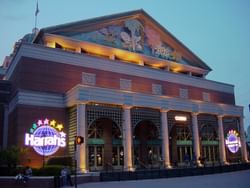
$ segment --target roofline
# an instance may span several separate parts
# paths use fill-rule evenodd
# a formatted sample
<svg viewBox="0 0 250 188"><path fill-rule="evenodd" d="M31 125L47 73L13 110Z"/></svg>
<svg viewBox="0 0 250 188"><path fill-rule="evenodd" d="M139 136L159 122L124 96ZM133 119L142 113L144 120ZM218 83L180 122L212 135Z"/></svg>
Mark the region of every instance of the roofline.
<svg viewBox="0 0 250 188"><path fill-rule="evenodd" d="M64 29L64 28L77 25L88 24L95 24L100 21L102 21L124 17L139 14L141 14L147 17L159 27L162 31L166 33L171 37L181 46L186 50L199 61L196 62L201 65L204 69L208 70L208 72L212 71L212 69L202 60L186 46L180 41L164 27L157 21L146 12L142 9L136 9L138 10L134 10L121 13L112 14L104 16L102 16L94 18L90 18L90 19L67 23L53 26L44 28L42 28L34 39L33 42L37 42L37 41L43 34L44 33L54 33Z"/></svg>

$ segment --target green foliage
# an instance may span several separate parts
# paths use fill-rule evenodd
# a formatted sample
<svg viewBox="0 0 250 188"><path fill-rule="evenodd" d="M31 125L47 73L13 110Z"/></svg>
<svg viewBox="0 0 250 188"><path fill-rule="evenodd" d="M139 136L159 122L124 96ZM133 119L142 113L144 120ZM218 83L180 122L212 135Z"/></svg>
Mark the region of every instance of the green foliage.
<svg viewBox="0 0 250 188"><path fill-rule="evenodd" d="M57 157L52 157L47 161L47 165L57 165L68 166L72 166L72 157L68 156L59 156Z"/></svg>
<svg viewBox="0 0 250 188"><path fill-rule="evenodd" d="M8 148L0 151L0 166L8 166L8 168L14 168L19 164L20 164L23 159L24 161L24 155L25 157L27 153L27 149L18 147L16 146L12 146Z"/></svg>
<svg viewBox="0 0 250 188"><path fill-rule="evenodd" d="M37 169L33 169L33 175L36 176L59 176L62 168L64 167L61 165L48 165L50 166L46 166L43 168Z"/></svg>

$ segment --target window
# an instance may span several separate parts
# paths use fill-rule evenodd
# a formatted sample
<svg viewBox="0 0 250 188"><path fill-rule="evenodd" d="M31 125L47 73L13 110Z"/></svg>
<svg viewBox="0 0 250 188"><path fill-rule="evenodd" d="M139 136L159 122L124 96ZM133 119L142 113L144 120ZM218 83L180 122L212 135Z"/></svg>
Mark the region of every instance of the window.
<svg viewBox="0 0 250 188"><path fill-rule="evenodd" d="M120 79L120 89L122 90L126 90L130 91L132 87L132 81L130 80L124 79Z"/></svg>
<svg viewBox="0 0 250 188"><path fill-rule="evenodd" d="M152 84L152 94L158 95L162 95L162 86L159 84Z"/></svg>
<svg viewBox="0 0 250 188"><path fill-rule="evenodd" d="M96 82L96 75L92 73L87 73L83 72L82 75L82 82L83 84L95 86Z"/></svg>
<svg viewBox="0 0 250 188"><path fill-rule="evenodd" d="M180 98L187 99L188 99L188 89L186 89L180 88L179 90L179 94Z"/></svg>
<svg viewBox="0 0 250 188"><path fill-rule="evenodd" d="M210 94L206 92L203 92L203 101L208 102L210 102Z"/></svg>

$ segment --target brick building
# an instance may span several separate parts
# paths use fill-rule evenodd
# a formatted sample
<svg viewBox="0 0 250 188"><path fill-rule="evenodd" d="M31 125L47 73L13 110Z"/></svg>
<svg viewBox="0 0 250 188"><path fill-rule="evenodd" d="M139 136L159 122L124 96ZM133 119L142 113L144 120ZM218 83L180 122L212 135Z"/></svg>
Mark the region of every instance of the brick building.
<svg viewBox="0 0 250 188"><path fill-rule="evenodd" d="M1 106L1 133L3 137L1 141L3 147L14 145L31 148L29 154L29 162L31 166L41 166L43 159L47 160L47 155L53 156L74 155L74 136L79 135L84 136L84 143L77 148L78 169L82 171L97 171L109 168L130 170L143 167L160 168L166 168L176 165L184 165L186 158L197 160L201 156L205 158L207 164L230 163L241 161L247 161L247 155L243 125L243 107L235 105L234 86L206 79L206 76L212 69L142 9L128 12L85 20L41 29L38 33L26 35L17 45L11 57L4 62L5 71L2 80L11 84L11 93L8 102Z"/></svg>

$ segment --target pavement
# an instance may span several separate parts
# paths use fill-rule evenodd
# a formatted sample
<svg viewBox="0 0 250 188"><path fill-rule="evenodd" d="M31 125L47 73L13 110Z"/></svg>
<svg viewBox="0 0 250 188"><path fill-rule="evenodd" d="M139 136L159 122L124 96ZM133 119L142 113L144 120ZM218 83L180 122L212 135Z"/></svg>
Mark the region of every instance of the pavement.
<svg viewBox="0 0 250 188"><path fill-rule="evenodd" d="M250 170L240 171L227 173L215 174L211 175L195 176L175 178L163 179L141 180L125 181L103 182L89 183L81 184L77 185L77 188L250 188ZM71 187L66 187L69 188Z"/></svg>

